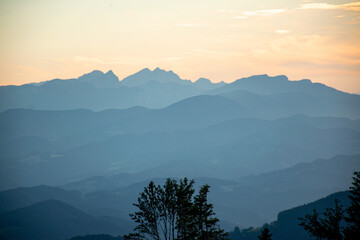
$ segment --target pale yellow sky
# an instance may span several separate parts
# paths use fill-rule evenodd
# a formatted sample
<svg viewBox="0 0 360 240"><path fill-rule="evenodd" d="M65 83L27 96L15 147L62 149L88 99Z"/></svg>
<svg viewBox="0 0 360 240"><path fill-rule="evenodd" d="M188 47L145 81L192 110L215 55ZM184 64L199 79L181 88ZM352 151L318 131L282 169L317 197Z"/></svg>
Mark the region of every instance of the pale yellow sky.
<svg viewBox="0 0 360 240"><path fill-rule="evenodd" d="M309 0L254 0L250 1L228 0L131 0L0 0L0 85L19 84L42 81L58 78L73 78L96 69L106 71L112 69L121 79L146 67L153 68L158 67L176 72L183 79L197 80L200 76L208 78L215 82L223 81L231 82L239 78L257 74L286 75L293 80L308 78L348 92L360 92L360 1L342 0L313 1Z"/></svg>

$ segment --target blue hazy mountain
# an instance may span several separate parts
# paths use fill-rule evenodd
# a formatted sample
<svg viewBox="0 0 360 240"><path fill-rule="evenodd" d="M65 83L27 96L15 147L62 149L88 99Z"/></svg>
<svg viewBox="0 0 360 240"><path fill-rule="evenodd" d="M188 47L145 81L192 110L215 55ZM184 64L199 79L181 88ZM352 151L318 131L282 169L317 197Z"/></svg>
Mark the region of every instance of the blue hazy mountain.
<svg viewBox="0 0 360 240"><path fill-rule="evenodd" d="M360 111L358 107L360 103L360 95L345 93L318 83L313 83L309 80L291 81L285 76L270 77L266 75L259 75L241 79L229 84L221 83L216 84L212 83L207 79L201 78L195 82L180 79L174 72L162 70L158 68L152 71L146 68L120 81L111 71L104 73L95 70L76 79L61 80L57 79L37 84L28 84L20 86L8 86L0 87L0 110L5 110L11 108L24 108L54 110L76 109L81 108L96 110L115 108L122 109L137 106L142 106L150 108L163 108L183 99L203 94L217 95L221 94L226 97L239 102L244 106L252 110L262 118L275 118L287 116L294 114L306 114L314 116L343 116L353 118L360 118Z"/></svg>
<svg viewBox="0 0 360 240"><path fill-rule="evenodd" d="M42 110L14 109L5 111L0 114L0 129L2 133L0 136L0 142L8 142L26 136L35 136L47 139L51 141L57 140L60 145L74 146L101 140L111 136L127 133L143 133L153 131L165 131L188 130L201 128L224 121L241 117L247 117L251 116L251 111L232 100L219 96L197 96L179 102L163 109L157 110L150 110L139 107L122 110L107 110L99 112L95 112L88 110L48 111Z"/></svg>
<svg viewBox="0 0 360 240"><path fill-rule="evenodd" d="M182 80L176 74L171 71L167 71L157 68L154 70L144 69L120 81L116 75L111 71L106 73L96 70L90 73L84 75L76 79L56 79L36 84L27 84L19 86L4 86L0 87L0 111L12 108L24 108L50 110L58 110L77 109L82 108L94 110L102 110L112 108L118 108L122 109L137 106L142 106L150 108L162 108L183 99L203 93L207 89L213 89L225 84L217 84L207 83L206 87L201 86L188 80Z"/></svg>
<svg viewBox="0 0 360 240"><path fill-rule="evenodd" d="M212 90L218 87L226 85L226 83L222 81L222 82L217 83L213 83L208 79L204 78L200 78L194 82L194 85L198 88L204 90Z"/></svg>
<svg viewBox="0 0 360 240"><path fill-rule="evenodd" d="M308 112L312 107L310 102L308 102L309 108L292 107L288 98L281 105L278 100L273 102L267 97L257 97L257 95L245 93L253 96L251 102L247 101L239 100L240 95L230 98L227 96L198 96L183 100L166 108L158 110L150 110L138 107L125 110L109 110L98 112L94 112L87 110L55 111L41 111L22 109L16 109L10 110L0 113L0 143L3 143L15 140L25 136L37 136L52 141L57 140L63 143L69 147L106 139L107 137L125 133L142 133L152 131L164 131L187 130L204 128L210 125L233 119L242 117L273 118L276 116L286 117L290 116L294 113ZM329 124L330 120L336 122L346 121L350 122L350 119L339 118L323 118L322 124ZM352 127L360 124L359 119L352 122ZM316 112L315 108L312 112ZM288 121L294 121L294 119Z"/></svg>
<svg viewBox="0 0 360 240"><path fill-rule="evenodd" d="M114 194L110 192L96 192L84 195L78 191L70 190L66 190L56 187L41 185L41 186L17 188L0 192L0 216L13 211L34 205L38 203L54 200L65 203L95 217L108 220L114 224L118 224L118 231L124 233L131 230L132 225L130 221L127 217L127 207L121 205L117 205L113 198ZM101 196L102 198L97 197L97 195Z"/></svg>
<svg viewBox="0 0 360 240"><path fill-rule="evenodd" d="M228 229L236 225L244 226L257 225L274 220L277 212L317 199L333 192L346 189L350 182L351 172L359 170L360 138L360 96L346 93L308 80L290 81L284 76L271 77L263 75L241 79L229 84L215 84L202 78L194 82L183 80L172 71L144 69L120 81L111 70L106 73L95 71L75 79L62 80L57 79L36 84L0 87L0 164L0 190L18 187L29 187L0 192L0 210L8 217L16 218L26 216L13 212L22 207L34 209L31 205L52 199L63 202L94 216L109 216L113 222L120 223L127 217L137 196L152 177L162 182L166 177L185 177L196 178L197 183L209 183L211 187L211 199L215 206L215 211ZM30 187L43 184L61 186L69 190L80 190L75 192L49 187ZM62 209L62 205L45 203L45 207ZM64 207L64 213L71 208Z"/></svg>
<svg viewBox="0 0 360 240"><path fill-rule="evenodd" d="M328 208L334 208L335 206L334 202L336 198L343 207L347 208L350 204L350 201L348 197L349 191L340 191L342 192L337 192L326 197L317 200L313 202L296 207L283 211L279 213L276 221L264 225L271 230L269 231L273 234L272 239L277 240L285 240L289 239L300 240L310 240L315 238L310 237L309 233L299 226L299 218L302 217L302 218L307 214L313 214L313 210L315 209L319 212L324 212ZM239 228L235 228L235 231L230 233L230 240L258 240L258 237L262 231L262 227L256 225L257 229L252 227L240 230Z"/></svg>
<svg viewBox="0 0 360 240"><path fill-rule="evenodd" d="M221 96L237 101L255 112L257 117L262 118L274 119L276 118L289 116L297 114L305 114L311 116L330 116L347 117L355 119L359 118L360 112L357 107L360 102L358 96L340 92L335 94L320 96L315 94L311 94L303 92L287 92L264 95L254 93L242 90L237 90L232 92L221 94Z"/></svg>
<svg viewBox="0 0 360 240"><path fill-rule="evenodd" d="M77 79L76 81L85 83L90 84L98 88L115 88L119 87L119 80L118 78L111 70L104 74L104 73L98 70L96 70L90 73L86 74L85 74Z"/></svg>
<svg viewBox="0 0 360 240"><path fill-rule="evenodd" d="M266 222L275 220L279 211L306 203L314 201L329 194L339 191L348 189L352 181L351 177L354 169L360 169L360 155L354 156L339 156L329 159L319 159L312 162L299 164L292 167L281 170L258 175L241 178L235 181L227 181L216 179L203 179L199 178L195 179L198 184L203 184L207 183L212 187L208 198L214 204L217 215L222 221L224 226L229 227L236 225L241 227L258 226ZM115 191L122 196L133 196L127 201L131 202L131 199L136 199L137 194L141 191L148 181L146 181L141 184L137 183Z"/></svg>
<svg viewBox="0 0 360 240"><path fill-rule="evenodd" d="M83 196L79 191L71 190L73 191L64 190L60 188L48 186L44 185L34 187L30 188L23 187L21 188L17 188L0 192L0 200L1 204L0 209L0 213L4 213L32 205L36 203L48 200L53 199L64 202L73 206L77 207L84 206Z"/></svg>
<svg viewBox="0 0 360 240"><path fill-rule="evenodd" d="M172 71L167 71L157 68L152 71L147 68L142 70L121 80L120 85L128 87L137 87L156 82L157 83L173 83L181 85L188 85L186 86L192 85L196 87L201 90L211 90L227 84L224 82L217 83L213 83L208 79L204 78L200 78L194 82L192 82L189 80L183 80L176 74Z"/></svg>
<svg viewBox="0 0 360 240"><path fill-rule="evenodd" d="M166 71L159 68L157 68L152 71L150 69L146 68L138 72L123 79L120 84L127 87L138 87L152 82L165 83L172 83L184 85L190 85L193 83L189 80L183 80L176 74L172 71Z"/></svg>
<svg viewBox="0 0 360 240"><path fill-rule="evenodd" d="M218 89L210 91L213 94L219 94L226 93L238 90L242 90L252 92L257 94L266 95L279 93L290 92L302 92L321 96L331 94L344 93L320 83L313 83L310 79L305 79L297 81L290 81L287 76L281 75L272 77L265 74L263 75L255 75L250 77L244 78L239 79L233 82Z"/></svg>
<svg viewBox="0 0 360 240"><path fill-rule="evenodd" d="M56 149L54 145L48 140L40 137L34 136L24 136L12 141L4 143L0 143L0 159L9 158L14 158L23 157L29 154L32 154L45 151L47 152L51 152L56 151Z"/></svg>
<svg viewBox="0 0 360 240"><path fill-rule="evenodd" d="M37 83L33 83L22 85L23 86L29 85L36 86L42 86L48 84L54 84L54 85L63 83L63 81L67 81L66 83L70 84L73 83L78 82L88 84L93 86L97 88L114 88L119 87L119 80L117 76L111 70L106 73L102 73L104 72L97 70L95 70L91 72L83 75L76 79L55 79L47 81Z"/></svg>
<svg viewBox="0 0 360 240"><path fill-rule="evenodd" d="M266 75L259 75L241 79L234 82L211 91L208 91L207 94L217 95L219 94L239 102L259 113L259 117L275 118L287 116L300 113L312 116L341 116L353 118L360 118L360 112L359 107L360 103L360 99L359 95L342 92L335 89L319 83L313 83L309 80L291 81L285 76L280 76L270 77Z"/></svg>
<svg viewBox="0 0 360 240"><path fill-rule="evenodd" d="M236 225L241 227L258 226L276 219L277 213L283 210L314 201L331 193L348 189L351 183L353 169L359 169L360 163L359 155L354 156L340 156L330 159L321 159L308 163L299 164L289 168L264 174L246 177L233 181L210 178L195 178L197 186L208 183L212 187L208 199L214 204L217 215L221 220L223 225L230 231ZM90 192L86 192L89 188L85 188L85 193L69 190L65 190L55 187L43 186L24 188L19 188L0 192L0 198L1 212L6 212L25 207L51 199L57 200L71 205L94 216L112 216L118 221L123 221L123 227L130 227L128 214L134 210L132 205L136 200L139 194L150 180L138 182L143 174L135 174L135 182L127 186L106 191L100 189ZM121 176L113 176L108 179L118 184L121 180ZM166 179L154 178L155 183L161 184ZM76 187L75 183L62 187L66 188ZM80 183L77 187L83 190L84 183ZM97 181L94 178L88 181Z"/></svg>
<svg viewBox="0 0 360 240"><path fill-rule="evenodd" d="M90 110L82 109L75 110L57 111L34 110L26 109L12 109L0 113L0 142L8 142L26 136L37 136L52 141L64 136L70 135L76 133L86 132L97 127L110 126L125 119L135 119L149 110L141 107L135 107L130 109L120 110L106 110L99 112L94 112Z"/></svg>
<svg viewBox="0 0 360 240"><path fill-rule="evenodd" d="M249 113L246 109L233 101L220 96L198 96L180 102L161 110L149 110L141 108L95 112L84 110L59 111L10 110L0 114L0 122L3 130L1 147L3 152L1 174L2 189L11 187L49 183L60 184L70 179L129 172L144 172L151 176L198 176L217 177L230 179L239 176L284 168L302 162L306 162L319 158L328 158L340 154L359 154L360 136L360 121L332 117L312 118L300 115L276 120L268 120L245 118ZM22 143L24 137L37 137L48 143L35 147L35 142ZM18 146L22 146L23 151L15 151ZM7 119L15 119L13 122Z"/></svg>
<svg viewBox="0 0 360 240"><path fill-rule="evenodd" d="M6 213L0 214L0 236L4 239L27 239L30 235L32 240L45 240L50 239L59 240L68 239L77 235L105 233L114 234L120 234L122 226L108 220L93 217L65 203L55 200L47 200L42 202L36 203L30 206L14 210Z"/></svg>

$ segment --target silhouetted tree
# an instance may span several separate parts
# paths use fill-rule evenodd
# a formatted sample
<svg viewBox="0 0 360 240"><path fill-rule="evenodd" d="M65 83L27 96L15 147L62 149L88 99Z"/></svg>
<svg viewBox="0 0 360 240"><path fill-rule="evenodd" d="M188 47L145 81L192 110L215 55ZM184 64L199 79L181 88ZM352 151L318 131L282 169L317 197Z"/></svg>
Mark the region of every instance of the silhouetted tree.
<svg viewBox="0 0 360 240"><path fill-rule="evenodd" d="M360 239L360 172L354 172L353 182L351 187L350 188L350 192L349 196L348 196L351 201L350 206L346 209L347 216L345 216L345 221L346 221L348 225L344 228L344 237L346 240L359 239Z"/></svg>
<svg viewBox="0 0 360 240"><path fill-rule="evenodd" d="M335 208L328 208L323 214L323 218L319 218L319 214L315 209L313 214L307 214L304 218L300 218L300 225L313 236L319 239L340 240L344 239L347 240L360 239L360 172L354 172L353 182L350 188L350 192L349 196L350 202L350 206L344 211L339 204L338 200L335 200ZM343 226L342 221L345 220L347 225ZM344 214L345 211L347 215Z"/></svg>
<svg viewBox="0 0 360 240"><path fill-rule="evenodd" d="M271 240L271 238L272 234L270 234L270 230L266 227L264 227L262 231L261 232L261 233L258 237L259 240Z"/></svg>
<svg viewBox="0 0 360 240"><path fill-rule="evenodd" d="M158 240L162 239L167 240L221 240L226 239L227 234L217 225L219 220L214 217L213 205L207 202L207 194L209 191L209 185L202 186L197 196L193 197L195 191L193 187L195 181L184 178L178 182L168 178L163 186L156 186L152 180L146 188L141 192L137 202L133 205L139 210L130 216L137 225L134 230L134 233L124 236L125 239L136 239Z"/></svg>
<svg viewBox="0 0 360 240"><path fill-rule="evenodd" d="M307 214L304 218L300 218L300 225L314 237L318 239L341 240L343 239L341 226L341 222L343 219L343 212L344 212L339 204L338 200L335 200L335 209L331 208L327 208L323 214L323 218L319 218L319 214L315 209L313 214Z"/></svg>
<svg viewBox="0 0 360 240"><path fill-rule="evenodd" d="M231 233L230 231L229 237L230 239L235 240L240 239L241 236L241 232L239 227L237 226L236 225L234 229Z"/></svg>
<svg viewBox="0 0 360 240"><path fill-rule="evenodd" d="M189 181L185 178L184 180L180 179L177 190L177 204L176 208L177 214L176 224L177 234L177 240L195 239L197 232L194 216L195 212L194 213L193 195L195 191L193 187L194 180Z"/></svg>
<svg viewBox="0 0 360 240"><path fill-rule="evenodd" d="M205 185L201 187L198 195L194 197L195 216L198 233L199 235L197 239L202 240L219 240L226 239L227 235L218 225L219 219L213 216L216 214L213 211L213 205L207 202L207 195L209 192L210 185Z"/></svg>
<svg viewBox="0 0 360 240"><path fill-rule="evenodd" d="M140 197L138 197L138 203L132 204L140 210L134 213L129 215L137 224L134 230L136 232L123 237L126 239L149 239L160 240L160 232L158 224L160 220L159 193L159 188L155 185L153 181L151 181L148 186L144 188L144 191L140 193Z"/></svg>

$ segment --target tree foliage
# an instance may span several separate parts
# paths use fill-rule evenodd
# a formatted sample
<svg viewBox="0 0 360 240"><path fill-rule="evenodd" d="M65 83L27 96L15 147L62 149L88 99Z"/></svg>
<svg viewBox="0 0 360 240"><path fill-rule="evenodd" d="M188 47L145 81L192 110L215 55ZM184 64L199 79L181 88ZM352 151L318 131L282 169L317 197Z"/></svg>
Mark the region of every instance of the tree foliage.
<svg viewBox="0 0 360 240"><path fill-rule="evenodd" d="M347 225L344 229L344 238L348 240L349 239L360 239L360 172L355 172L354 174L352 186L350 188L350 195L348 196L351 201L350 205L346 210L347 216L345 216L345 220L347 223Z"/></svg>
<svg viewBox="0 0 360 240"><path fill-rule="evenodd" d="M207 195L209 191L209 186L205 185L201 187L198 195L194 196L195 191L193 186L195 181L185 178L178 181L168 178L163 186L156 185L151 181L138 198L137 203L133 204L139 210L129 216L138 224L134 229L134 232L123 237L126 239L167 240L186 240L190 239L197 240L220 240L227 239L227 235L218 225L219 220L214 216L213 207L207 200Z"/></svg>
<svg viewBox="0 0 360 240"><path fill-rule="evenodd" d="M272 234L270 234L270 230L266 227L265 226L261 233L258 237L259 240L271 240L271 238Z"/></svg>
<svg viewBox="0 0 360 240"><path fill-rule="evenodd" d="M343 219L343 211L337 200L335 200L335 208L327 208L323 214L323 218L319 217L319 214L315 209L312 215L308 214L304 218L300 218L300 225L313 236L319 239L326 239L341 240L343 239L341 231L341 223Z"/></svg>
<svg viewBox="0 0 360 240"><path fill-rule="evenodd" d="M344 211L341 206L337 200L335 200L335 208L329 208L322 214L322 218L316 210L314 210L313 214L308 214L303 218L299 218L300 222L299 225L303 227L309 234L318 239L339 240L351 240L360 239L360 172L354 172L353 182L350 191L349 198L351 202L349 207Z"/></svg>
<svg viewBox="0 0 360 240"><path fill-rule="evenodd" d="M213 211L213 205L207 202L207 195L209 192L210 185L205 185L201 187L198 195L194 199L195 220L196 222L198 235L197 239L204 240L210 239L213 240L218 240L225 239L227 235L224 232L217 224L219 220L215 216L214 218L215 213Z"/></svg>

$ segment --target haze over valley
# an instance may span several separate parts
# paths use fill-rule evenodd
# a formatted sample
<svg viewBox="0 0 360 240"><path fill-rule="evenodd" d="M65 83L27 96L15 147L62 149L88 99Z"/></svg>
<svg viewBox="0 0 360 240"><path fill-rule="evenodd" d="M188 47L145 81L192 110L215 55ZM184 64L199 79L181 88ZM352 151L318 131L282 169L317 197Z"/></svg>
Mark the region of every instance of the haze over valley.
<svg viewBox="0 0 360 240"><path fill-rule="evenodd" d="M284 76L257 75L238 79L230 83L215 83L203 78L193 82L181 79L176 73L158 68L151 70L146 68L121 80L112 72L94 71L77 78L63 80L57 79L39 83L0 87L0 178L0 198L2 230L6 236L38 233L43 220L54 226L46 212L62 209L58 214L60 222L76 217L75 226L65 226L66 231L54 230L49 236L65 239L78 235L101 233L120 235L128 233L134 227L127 215L135 210L132 206L138 195L151 179L160 185L169 177L177 179L187 177L195 180L197 186L207 184L211 185L209 196L222 227L229 232L236 226L243 228L262 225L276 220L279 212L317 200L335 192L347 190L351 183L352 173L360 168L360 95L346 93L308 79L293 81ZM12 221L34 216L35 212L42 214L38 223L23 222L17 231L13 231ZM45 239L39 234L33 239Z"/></svg>

